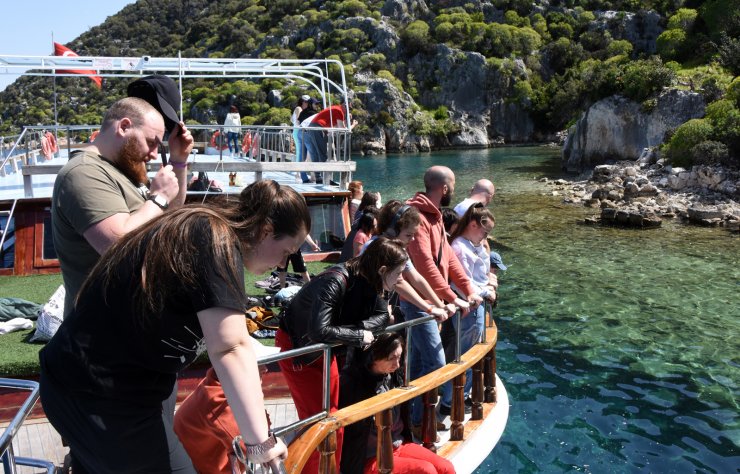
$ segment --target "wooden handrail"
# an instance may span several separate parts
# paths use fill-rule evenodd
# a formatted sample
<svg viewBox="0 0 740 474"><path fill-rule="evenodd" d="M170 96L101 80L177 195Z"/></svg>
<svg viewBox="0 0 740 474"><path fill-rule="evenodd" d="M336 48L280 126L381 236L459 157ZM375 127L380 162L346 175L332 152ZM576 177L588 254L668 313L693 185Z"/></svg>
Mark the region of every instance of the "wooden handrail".
<svg viewBox="0 0 740 474"><path fill-rule="evenodd" d="M450 363L435 371L412 381L409 387L395 388L389 391L336 411L326 418L313 425L290 445L288 458L285 462L287 473L300 473L311 455L319 446L329 434L339 429L408 401L438 387L457 376L464 374L466 370L485 358L495 347L497 340L497 328L494 323L491 327L486 327L486 342L476 344L462 356L460 363Z"/></svg>

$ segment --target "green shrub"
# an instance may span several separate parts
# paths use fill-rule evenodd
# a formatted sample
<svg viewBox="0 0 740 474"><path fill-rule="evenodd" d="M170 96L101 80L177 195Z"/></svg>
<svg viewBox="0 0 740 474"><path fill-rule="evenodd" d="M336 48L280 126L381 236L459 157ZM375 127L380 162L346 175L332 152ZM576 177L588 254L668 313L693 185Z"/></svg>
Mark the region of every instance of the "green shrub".
<svg viewBox="0 0 740 474"><path fill-rule="evenodd" d="M550 24L548 28L549 33L552 35L553 39L565 38L572 39L574 31L572 26L567 23L558 22Z"/></svg>
<svg viewBox="0 0 740 474"><path fill-rule="evenodd" d="M434 111L433 116L435 120L444 120L449 119L449 112L447 107L443 105L441 105Z"/></svg>
<svg viewBox="0 0 740 474"><path fill-rule="evenodd" d="M720 40L715 46L718 51L720 64L729 70L734 75L740 75L740 38L730 36L723 32L720 36Z"/></svg>
<svg viewBox="0 0 740 474"><path fill-rule="evenodd" d="M726 98L734 102L737 107L740 107L740 76L735 77L728 87L726 91Z"/></svg>
<svg viewBox="0 0 740 474"><path fill-rule="evenodd" d="M515 82L513 87L514 91L513 95L511 98L511 100L519 104L524 105L528 105L531 97L533 96L533 90L531 84L526 80L520 80Z"/></svg>
<svg viewBox="0 0 740 474"><path fill-rule="evenodd" d="M694 146L691 150L691 156L694 165L726 165L730 164L730 157L728 147L723 143L715 141L707 140Z"/></svg>
<svg viewBox="0 0 740 474"><path fill-rule="evenodd" d="M263 125L273 125L290 124L291 110L286 108L269 108L257 118L257 123Z"/></svg>
<svg viewBox="0 0 740 474"><path fill-rule="evenodd" d="M709 104L706 109L706 118L712 125L714 132L714 138L726 144L729 149L731 154L740 159L740 111L735 102L727 99L723 99Z"/></svg>
<svg viewBox="0 0 740 474"><path fill-rule="evenodd" d="M364 3L359 0L344 0L337 5L336 10L338 14L350 17L361 16L368 16L369 12L367 8Z"/></svg>
<svg viewBox="0 0 740 474"><path fill-rule="evenodd" d="M300 58L313 58L316 51L316 46L314 38L307 38L307 39L295 45L296 52Z"/></svg>
<svg viewBox="0 0 740 474"><path fill-rule="evenodd" d="M672 164L677 166L690 167L693 163L693 158L691 150L700 143L709 139L713 132L712 126L708 120L702 119L691 119L677 128L670 140L667 152Z"/></svg>
<svg viewBox="0 0 740 474"><path fill-rule="evenodd" d="M619 55L629 56L632 54L633 48L632 43L626 40L615 40L607 45L606 50L608 57L611 57Z"/></svg>
<svg viewBox="0 0 740 474"><path fill-rule="evenodd" d="M687 39L687 35L683 30L677 29L669 29L671 30L666 30L659 35L656 41L656 47L659 54L666 59L675 59L680 57Z"/></svg>
<svg viewBox="0 0 740 474"><path fill-rule="evenodd" d="M687 32L691 31L699 13L696 10L687 8L679 8L676 13L669 18L667 26L668 30L679 29Z"/></svg>
<svg viewBox="0 0 740 474"><path fill-rule="evenodd" d="M429 26L426 22L419 20L415 20L407 25L405 29L402 30L400 36L408 51L412 54L424 50L430 46L431 40L429 33Z"/></svg>
<svg viewBox="0 0 740 474"><path fill-rule="evenodd" d="M647 60L640 60L628 63L625 67L622 80L623 92L625 96L639 102L643 101L652 95L658 93L665 87L671 85L675 78L675 72L663 65L659 58L655 57Z"/></svg>
<svg viewBox="0 0 740 474"><path fill-rule="evenodd" d="M381 124L385 126L389 126L394 125L395 121L394 117L390 115L387 111L383 110L377 114L377 123Z"/></svg>
<svg viewBox="0 0 740 474"><path fill-rule="evenodd" d="M403 91L403 85L400 80L395 77L390 71L386 70L381 70L377 72L377 77L388 80L390 83L400 91Z"/></svg>
<svg viewBox="0 0 740 474"><path fill-rule="evenodd" d="M521 17L516 11L512 10L507 10L504 15L504 22L513 26L520 27L530 27L530 22L529 18L525 17Z"/></svg>

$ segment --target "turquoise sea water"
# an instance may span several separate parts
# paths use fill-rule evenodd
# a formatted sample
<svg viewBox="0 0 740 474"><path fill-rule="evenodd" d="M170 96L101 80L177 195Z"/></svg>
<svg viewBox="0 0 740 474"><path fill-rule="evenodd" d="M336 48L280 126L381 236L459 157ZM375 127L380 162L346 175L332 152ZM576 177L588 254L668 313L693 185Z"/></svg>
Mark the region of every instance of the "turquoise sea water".
<svg viewBox="0 0 740 474"><path fill-rule="evenodd" d="M422 172L432 164L445 164L457 172L455 203L464 198L473 182L480 177L492 178L498 189L492 205L497 223L493 233L508 269L501 277L500 304L495 317L499 328L498 369L511 398L510 417L502 440L477 472L585 472L720 473L740 472L740 240L722 229L705 229L665 220L662 228L642 231L581 225L580 220L596 211L561 203L561 198L541 195L550 190L534 178L560 175L557 150L529 147L416 155L358 158L357 178L364 181L366 190L381 190L383 201L406 198L422 188Z"/></svg>

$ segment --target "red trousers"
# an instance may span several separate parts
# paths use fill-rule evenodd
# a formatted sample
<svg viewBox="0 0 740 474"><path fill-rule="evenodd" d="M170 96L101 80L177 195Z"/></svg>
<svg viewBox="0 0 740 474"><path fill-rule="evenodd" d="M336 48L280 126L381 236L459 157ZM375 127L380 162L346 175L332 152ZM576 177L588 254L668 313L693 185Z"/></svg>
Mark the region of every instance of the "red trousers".
<svg viewBox="0 0 740 474"><path fill-rule="evenodd" d="M318 360L306 365L294 365L294 359L287 359L279 361L279 366L291 392L299 419L304 419L323 411L322 394L323 370L324 360L322 355ZM329 404L330 412L336 411L338 406L339 390L339 376L336 358L332 356L330 371L330 391ZM317 474L320 460L319 452L315 450L302 470L302 474ZM283 352L293 348L290 338L285 332L279 329L276 334L276 346L280 347ZM336 461L338 472L341 458L341 454L343 434L343 428L336 431L337 440Z"/></svg>
<svg viewBox="0 0 740 474"><path fill-rule="evenodd" d="M195 468L200 472L231 474L232 470L228 456L232 451L232 440L240 432L227 401L221 385L216 376L212 367L207 372L205 377L196 388L184 401L176 412L174 420L174 430L185 448L192 461Z"/></svg>
<svg viewBox="0 0 740 474"><path fill-rule="evenodd" d="M455 474L455 469L450 461L423 447L414 443L406 443L394 449L393 456L393 474ZM365 474L374 474L378 473L376 457L367 461L364 471Z"/></svg>

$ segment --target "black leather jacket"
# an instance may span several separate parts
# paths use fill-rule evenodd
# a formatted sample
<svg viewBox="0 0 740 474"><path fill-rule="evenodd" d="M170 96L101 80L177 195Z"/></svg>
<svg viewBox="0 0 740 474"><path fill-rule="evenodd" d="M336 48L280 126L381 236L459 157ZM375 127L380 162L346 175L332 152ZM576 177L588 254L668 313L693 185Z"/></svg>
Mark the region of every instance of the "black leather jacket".
<svg viewBox="0 0 740 474"><path fill-rule="evenodd" d="M290 336L294 349L317 343L335 343L339 342L355 346L362 346L364 329L375 333L382 331L389 323L387 308L388 302L362 276L350 274L345 265L341 264L329 268L302 287L300 291L295 295L280 321L280 327ZM320 353L306 355L301 361L308 363L320 357Z"/></svg>

